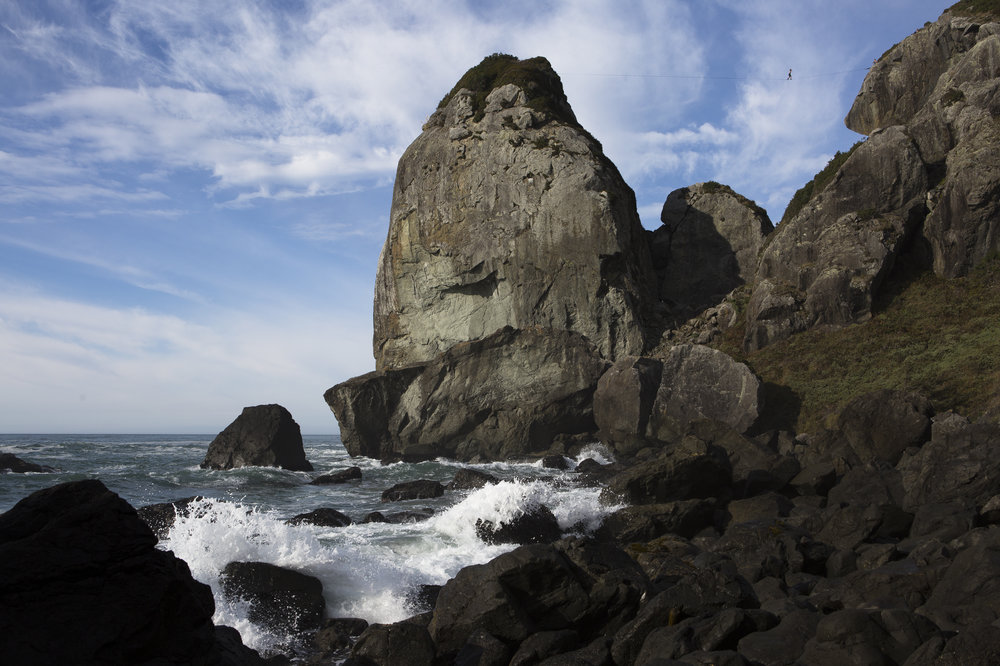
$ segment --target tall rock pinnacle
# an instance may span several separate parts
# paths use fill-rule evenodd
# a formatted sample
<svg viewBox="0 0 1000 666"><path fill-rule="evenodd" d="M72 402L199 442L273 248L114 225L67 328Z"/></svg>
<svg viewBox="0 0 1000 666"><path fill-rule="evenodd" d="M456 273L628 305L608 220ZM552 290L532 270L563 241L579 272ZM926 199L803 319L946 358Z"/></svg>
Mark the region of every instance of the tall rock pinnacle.
<svg viewBox="0 0 1000 666"><path fill-rule="evenodd" d="M379 262L374 303L374 352L378 370L426 362L460 342L480 339L508 325L519 330L534 327L574 331L588 337L606 358L641 353L647 340L641 308L653 284L651 265L632 192L594 138L577 124L559 79L545 58L522 60L497 53L467 72L443 101L398 163L388 235Z"/></svg>

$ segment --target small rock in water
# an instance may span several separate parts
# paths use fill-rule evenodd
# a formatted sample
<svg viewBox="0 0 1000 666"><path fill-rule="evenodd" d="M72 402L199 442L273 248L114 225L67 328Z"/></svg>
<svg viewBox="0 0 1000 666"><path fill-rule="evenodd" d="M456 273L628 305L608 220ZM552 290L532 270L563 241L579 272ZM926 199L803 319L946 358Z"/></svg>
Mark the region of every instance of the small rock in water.
<svg viewBox="0 0 1000 666"><path fill-rule="evenodd" d="M531 510L523 513L507 522L497 526L493 521L478 519L475 527L477 536L485 542L491 545L512 543L521 545L533 543L548 543L557 540L562 536L557 519L545 505L539 505Z"/></svg>
<svg viewBox="0 0 1000 666"><path fill-rule="evenodd" d="M551 469L566 470L569 466L567 460L564 456L556 454L554 455L548 455L542 458L541 464L543 468Z"/></svg>
<svg viewBox="0 0 1000 666"><path fill-rule="evenodd" d="M462 468L456 472L452 480L447 486L448 491L479 489L486 485L499 483L499 479L491 474L470 468Z"/></svg>
<svg viewBox="0 0 1000 666"><path fill-rule="evenodd" d="M415 499L426 499L439 497L443 495L444 491L444 487L440 482L431 480L415 480L417 481L404 482L398 483L382 493L381 502L391 502Z"/></svg>
<svg viewBox="0 0 1000 666"><path fill-rule="evenodd" d="M25 461L9 453L0 453L0 473L6 472L21 473L50 473L55 472L54 468Z"/></svg>
<svg viewBox="0 0 1000 666"><path fill-rule="evenodd" d="M354 524L350 517L334 509L330 508L322 507L309 512L297 515L286 521L287 524L292 525L308 524L327 527L341 527Z"/></svg>
<svg viewBox="0 0 1000 666"><path fill-rule="evenodd" d="M329 474L321 475L310 482L310 484L315 485L344 484L350 481L362 479L362 473L360 467L354 466Z"/></svg>
<svg viewBox="0 0 1000 666"><path fill-rule="evenodd" d="M195 501L204 499L200 496L193 496L172 501L143 506L137 509L138 515L150 528L159 539L165 538L178 516L184 516L188 514L190 504Z"/></svg>

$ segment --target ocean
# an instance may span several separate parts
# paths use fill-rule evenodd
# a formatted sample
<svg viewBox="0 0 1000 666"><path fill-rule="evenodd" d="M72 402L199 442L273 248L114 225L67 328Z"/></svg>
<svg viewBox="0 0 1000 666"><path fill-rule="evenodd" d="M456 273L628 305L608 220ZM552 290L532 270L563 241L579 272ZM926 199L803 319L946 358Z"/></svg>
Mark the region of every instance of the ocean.
<svg viewBox="0 0 1000 666"><path fill-rule="evenodd" d="M599 490L572 483L574 464L587 458L610 463L610 456L598 443L587 449L563 471L540 467L540 463L495 463L474 465L445 460L384 465L374 459L349 457L338 436L303 436L306 456L316 471L309 473L257 467L218 471L199 468L214 435L0 435L0 452L11 453L26 461L55 468L55 474L0 474L0 513L34 491L67 481L96 478L135 507L176 500L196 495L204 497L187 516L179 519L158 547L172 551L188 563L194 577L212 588L216 604L215 623L238 628L245 643L266 655L287 648L290 637L276 635L248 621L246 608L223 598L218 573L230 561L263 561L316 576L323 584L328 617L359 617L373 623L397 622L419 611L415 595L422 585L442 585L465 566L487 562L515 545L487 545L475 535L476 519L487 519L499 524L542 503L553 511L564 531L582 533L596 529L605 515L618 508L599 504ZM447 484L461 467L471 467L497 476L502 482L478 490L447 492L438 499L381 503L381 492L402 481L430 479ZM330 507L350 516L357 524L335 528L285 524L287 518L322 507ZM359 523L367 513L421 510L433 509L430 519L409 523ZM311 479L353 466L362 468L362 480L340 485L309 485Z"/></svg>

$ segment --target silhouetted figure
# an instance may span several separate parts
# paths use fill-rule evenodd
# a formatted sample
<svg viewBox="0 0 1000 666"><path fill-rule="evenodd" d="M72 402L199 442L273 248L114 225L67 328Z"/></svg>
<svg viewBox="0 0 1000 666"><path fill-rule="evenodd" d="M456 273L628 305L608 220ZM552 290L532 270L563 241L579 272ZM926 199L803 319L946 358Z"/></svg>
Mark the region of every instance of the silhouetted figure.
<svg viewBox="0 0 1000 666"><path fill-rule="evenodd" d="M790 68L788 73L787 80L792 80L792 69Z"/></svg>

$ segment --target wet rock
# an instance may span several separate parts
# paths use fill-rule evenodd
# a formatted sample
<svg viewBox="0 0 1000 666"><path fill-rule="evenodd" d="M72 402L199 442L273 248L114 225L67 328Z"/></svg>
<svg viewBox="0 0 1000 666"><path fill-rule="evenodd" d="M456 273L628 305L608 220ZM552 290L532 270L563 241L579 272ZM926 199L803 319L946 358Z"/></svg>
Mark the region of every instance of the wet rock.
<svg viewBox="0 0 1000 666"><path fill-rule="evenodd" d="M416 499L426 499L439 497L444 494L444 487L440 482L432 480L414 480L416 481L403 482L396 484L382 493L381 498L381 502L392 502Z"/></svg>
<svg viewBox="0 0 1000 666"><path fill-rule="evenodd" d="M345 469L329 474L319 476L311 481L310 484L315 485L324 485L341 484L362 479L362 472L360 467L352 466Z"/></svg>
<svg viewBox="0 0 1000 666"><path fill-rule="evenodd" d="M214 603L210 589L192 578L187 565L171 553L156 549L156 537L128 504L95 479L61 484L31 494L0 516L0 633L3 637L3 661L13 664L125 663L262 664L257 654L223 631L218 636L212 622ZM53 627L58 627L58 639L53 639Z"/></svg>
<svg viewBox="0 0 1000 666"><path fill-rule="evenodd" d="M560 538L562 533L557 520L553 513L545 505L537 505L514 516L508 521L498 525L489 520L477 519L475 526L476 534L481 540L490 545L505 544L518 544L549 543Z"/></svg>
<svg viewBox="0 0 1000 666"><path fill-rule="evenodd" d="M246 466L271 466L297 471L312 471L312 467L305 457L300 428L286 408L279 405L271 404L243 408L242 414L213 439L201 467L215 469L229 469Z"/></svg>
<svg viewBox="0 0 1000 666"><path fill-rule="evenodd" d="M347 650L354 643L354 638L358 636L367 628L369 623L365 619L355 618L331 618L326 621L313 637L312 642L313 646L321 651L322 655L327 656Z"/></svg>
<svg viewBox="0 0 1000 666"><path fill-rule="evenodd" d="M200 496L192 496L174 501L143 506L136 509L138 515L150 528L159 539L164 539L174 524L177 517L188 515L191 503L204 499Z"/></svg>
<svg viewBox="0 0 1000 666"><path fill-rule="evenodd" d="M0 453L0 473L6 472L17 473L49 473L56 472L54 468L25 461L10 453Z"/></svg>
<svg viewBox="0 0 1000 666"><path fill-rule="evenodd" d="M499 479L494 475L471 468L462 468L456 472L452 480L447 486L448 491L472 490L499 483Z"/></svg>
<svg viewBox="0 0 1000 666"><path fill-rule="evenodd" d="M508 666L511 658L511 650L504 642L484 631L476 631L471 635L455 657L454 666Z"/></svg>
<svg viewBox="0 0 1000 666"><path fill-rule="evenodd" d="M225 566L220 574L223 592L227 597L242 600L248 605L248 619L252 622L266 626L277 632L296 634L319 629L322 625L326 604L322 594L322 583L312 576L264 562L231 562Z"/></svg>
<svg viewBox="0 0 1000 666"><path fill-rule="evenodd" d="M580 637L575 630L561 630L557 631L544 631L533 634L520 643L510 662L510 666L532 666L550 657L570 651L579 646Z"/></svg>
<svg viewBox="0 0 1000 666"><path fill-rule="evenodd" d="M543 457L541 461L542 468L549 469L565 470L569 468L569 463L565 456L556 454L554 455L548 455Z"/></svg>
<svg viewBox="0 0 1000 666"><path fill-rule="evenodd" d="M390 664L402 666L430 666L434 663L435 647L426 629L418 625L405 621L392 624L374 624L369 626L359 637L353 648L345 666L378 666Z"/></svg>
<svg viewBox="0 0 1000 666"><path fill-rule="evenodd" d="M325 507L316 509L310 512L299 514L286 521L287 524L293 525L308 524L327 527L341 527L353 524L352 518L334 509Z"/></svg>

